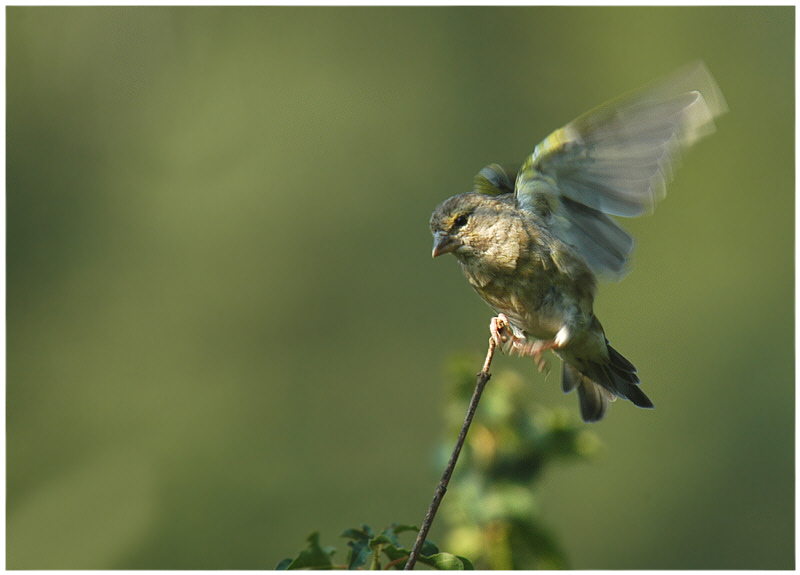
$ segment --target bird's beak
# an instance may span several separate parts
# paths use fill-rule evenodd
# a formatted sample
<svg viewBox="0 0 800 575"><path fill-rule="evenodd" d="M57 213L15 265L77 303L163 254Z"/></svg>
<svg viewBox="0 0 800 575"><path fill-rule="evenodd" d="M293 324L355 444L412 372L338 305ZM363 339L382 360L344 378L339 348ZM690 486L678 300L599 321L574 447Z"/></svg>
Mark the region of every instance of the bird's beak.
<svg viewBox="0 0 800 575"><path fill-rule="evenodd" d="M445 232L439 231L434 234L434 243L432 253L432 257L434 258L441 255L453 252L460 246L460 242Z"/></svg>

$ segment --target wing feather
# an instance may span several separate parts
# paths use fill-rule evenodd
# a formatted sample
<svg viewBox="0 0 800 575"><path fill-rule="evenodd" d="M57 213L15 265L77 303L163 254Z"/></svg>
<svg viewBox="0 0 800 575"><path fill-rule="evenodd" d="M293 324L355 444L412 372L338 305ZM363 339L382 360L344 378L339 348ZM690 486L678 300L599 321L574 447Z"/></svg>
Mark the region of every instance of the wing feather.
<svg viewBox="0 0 800 575"><path fill-rule="evenodd" d="M506 193L513 193L515 184L513 175L517 170L510 170L498 164L494 163L485 167L474 177L473 188L473 192L494 196Z"/></svg>
<svg viewBox="0 0 800 575"><path fill-rule="evenodd" d="M714 118L727 111L724 100L713 78L701 62L654 85L618 99L587 113L550 135L538 145L517 175L515 191L520 206L531 211L546 224L558 238L576 248L595 273L620 277L624 275L633 240L609 215L631 217L651 212L665 194L683 150L714 131Z"/></svg>

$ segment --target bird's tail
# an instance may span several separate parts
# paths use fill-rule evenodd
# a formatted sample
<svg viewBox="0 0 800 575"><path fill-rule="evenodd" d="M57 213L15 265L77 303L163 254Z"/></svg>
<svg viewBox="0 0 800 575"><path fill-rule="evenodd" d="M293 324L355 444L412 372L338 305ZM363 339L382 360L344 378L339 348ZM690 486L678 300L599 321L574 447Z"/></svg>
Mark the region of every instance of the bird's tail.
<svg viewBox="0 0 800 575"><path fill-rule="evenodd" d="M562 386L566 393L577 387L582 418L588 422L599 421L605 414L609 401L613 401L618 397L629 400L639 407L646 408L654 408L653 404L639 387L640 381L636 373L636 368L607 342L609 361L602 363L588 363L580 370L566 362L563 363Z"/></svg>

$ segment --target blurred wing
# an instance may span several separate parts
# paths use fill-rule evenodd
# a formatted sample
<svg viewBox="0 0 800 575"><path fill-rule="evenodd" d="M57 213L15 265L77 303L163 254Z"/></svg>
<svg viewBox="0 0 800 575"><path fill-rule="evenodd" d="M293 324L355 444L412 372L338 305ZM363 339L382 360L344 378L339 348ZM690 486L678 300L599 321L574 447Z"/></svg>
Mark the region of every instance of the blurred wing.
<svg viewBox="0 0 800 575"><path fill-rule="evenodd" d="M514 187L516 170L510 170L494 163L485 167L474 177L473 184L473 191L479 193L494 196L514 192Z"/></svg>
<svg viewBox="0 0 800 575"><path fill-rule="evenodd" d="M549 136L539 144L523 166L516 180L516 192L520 206L535 212L559 239L575 247L595 272L622 277L633 242L629 235L607 214L630 217L650 212L665 193L681 151L715 130L713 119L728 110L716 84L703 64L695 64L654 85L615 100L584 115Z"/></svg>

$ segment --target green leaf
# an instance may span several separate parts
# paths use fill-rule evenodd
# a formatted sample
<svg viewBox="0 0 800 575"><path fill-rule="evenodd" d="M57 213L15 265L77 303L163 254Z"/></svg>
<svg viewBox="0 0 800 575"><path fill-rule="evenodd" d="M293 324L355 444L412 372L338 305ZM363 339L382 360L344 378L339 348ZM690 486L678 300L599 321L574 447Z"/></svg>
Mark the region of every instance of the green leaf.
<svg viewBox="0 0 800 575"><path fill-rule="evenodd" d="M374 533L372 529L367 525L363 523L361 529L353 528L346 529L340 536L356 540L370 539L370 538L374 537Z"/></svg>
<svg viewBox="0 0 800 575"><path fill-rule="evenodd" d="M333 567L331 557L334 553L336 549L330 548L323 549L319 544L319 532L314 532L309 536L307 540L309 544L292 562L283 568L291 570L298 569L329 569Z"/></svg>
<svg viewBox="0 0 800 575"><path fill-rule="evenodd" d="M350 528L343 531L340 535L340 537L349 538L357 541L367 538L364 533L360 530L356 530L355 528Z"/></svg>
<svg viewBox="0 0 800 575"><path fill-rule="evenodd" d="M419 526L411 524L401 524L393 523L386 529L383 531L391 531L397 534L400 534L407 531L419 532Z"/></svg>
<svg viewBox="0 0 800 575"><path fill-rule="evenodd" d="M370 545L374 548L379 545L390 544L395 544L386 534L381 534L374 538L370 541Z"/></svg>
<svg viewBox="0 0 800 575"><path fill-rule="evenodd" d="M392 561L406 557L410 556L410 551L402 547L399 547L392 544L386 544L382 549L383 552L390 561Z"/></svg>
<svg viewBox="0 0 800 575"><path fill-rule="evenodd" d="M464 570L466 569L473 570L474 568L469 560L452 554L443 552L430 556L420 556L419 562L433 567L439 570Z"/></svg>
<svg viewBox="0 0 800 575"><path fill-rule="evenodd" d="M388 537L395 546L400 546L398 535L410 531L418 532L419 528L415 525L399 524L393 524L382 531L381 535Z"/></svg>
<svg viewBox="0 0 800 575"><path fill-rule="evenodd" d="M348 569L353 570L357 569L366 563L366 559L371 549L369 539L365 539L356 541L351 541L347 543L351 549L348 560Z"/></svg>
<svg viewBox="0 0 800 575"><path fill-rule="evenodd" d="M286 570L293 561L291 558L287 558L278 563L278 564L275 569L276 570Z"/></svg>
<svg viewBox="0 0 800 575"><path fill-rule="evenodd" d="M432 541L426 540L423 544L421 551L421 555L427 556L431 556L435 555L439 553L439 549L437 545Z"/></svg>
<svg viewBox="0 0 800 575"><path fill-rule="evenodd" d="M351 549L348 556L348 569L353 570L358 569L366 563L368 555L371 549L371 540L373 536L373 531L368 525L362 525L362 529L350 528L345 530L340 536L353 540L347 543Z"/></svg>

